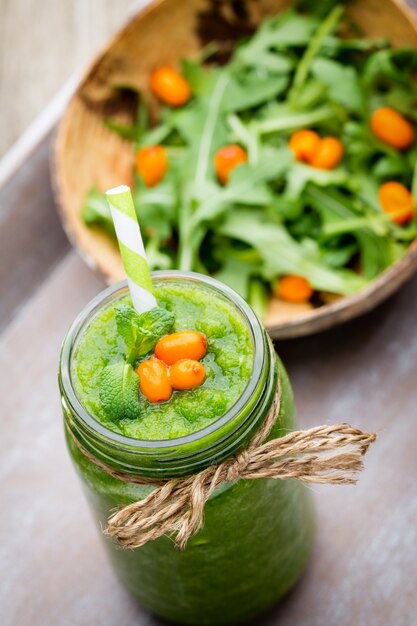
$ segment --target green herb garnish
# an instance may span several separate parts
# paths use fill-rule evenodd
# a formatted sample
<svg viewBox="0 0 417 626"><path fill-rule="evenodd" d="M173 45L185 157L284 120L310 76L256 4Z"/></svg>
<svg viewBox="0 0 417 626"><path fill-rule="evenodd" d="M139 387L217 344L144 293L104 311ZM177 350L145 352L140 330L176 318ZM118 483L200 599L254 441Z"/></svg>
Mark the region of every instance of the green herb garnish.
<svg viewBox="0 0 417 626"><path fill-rule="evenodd" d="M100 398L104 410L110 419L114 420L127 419L136 419L140 413L140 405L138 397L139 378L132 365L152 351L159 339L171 330L175 320L174 314L162 308L157 307L141 314L137 313L133 307L124 304L120 304L115 307L117 330L125 345L125 361L119 361L111 363L104 368L100 382Z"/></svg>
<svg viewBox="0 0 417 626"><path fill-rule="evenodd" d="M126 362L132 363L152 351L159 339L170 331L174 323L175 318L174 314L162 308L157 307L139 315L132 306L121 304L115 307L116 322L118 331L124 342L126 347Z"/></svg>
<svg viewBox="0 0 417 626"><path fill-rule="evenodd" d="M140 413L140 406L138 397L139 379L131 364L121 361L106 366L102 373L100 383L100 399L104 410L108 416L114 421L118 421L122 419L136 419Z"/></svg>

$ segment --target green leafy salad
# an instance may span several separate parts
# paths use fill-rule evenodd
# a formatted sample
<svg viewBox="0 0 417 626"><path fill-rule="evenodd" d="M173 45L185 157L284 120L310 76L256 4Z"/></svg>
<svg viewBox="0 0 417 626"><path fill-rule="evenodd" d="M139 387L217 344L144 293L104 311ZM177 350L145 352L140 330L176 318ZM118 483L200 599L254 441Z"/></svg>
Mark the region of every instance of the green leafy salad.
<svg viewBox="0 0 417 626"><path fill-rule="evenodd" d="M339 5L309 2L264 21L251 37L238 43L226 65L216 64L216 42L206 48L197 59L184 59L178 72L170 68L158 68L151 78L152 96L140 97L136 122L131 127L106 119L104 124L131 141L136 158L133 194L151 268L192 270L213 275L238 291L262 316L271 293L291 302L311 301L318 306L331 294L347 295L356 293L402 256L417 233L414 205L417 199L416 148L413 125L417 122L417 50L391 47L386 39L363 39ZM113 225L104 196L93 188L87 195L82 213L85 224L102 226L112 235ZM158 121L151 124L149 97L159 100ZM304 289L298 290L297 283L282 283L287 279L296 278Z"/></svg>

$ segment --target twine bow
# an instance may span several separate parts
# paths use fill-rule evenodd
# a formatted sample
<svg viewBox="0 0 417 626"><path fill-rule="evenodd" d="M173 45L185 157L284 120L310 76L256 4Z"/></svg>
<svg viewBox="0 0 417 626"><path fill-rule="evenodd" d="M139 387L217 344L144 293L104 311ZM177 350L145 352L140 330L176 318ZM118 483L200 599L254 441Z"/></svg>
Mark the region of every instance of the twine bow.
<svg viewBox="0 0 417 626"><path fill-rule="evenodd" d="M110 468L93 457L74 439L81 451L94 463L119 480L142 484L157 484L156 488L145 498L122 507L110 516L104 532L107 536L115 537L119 545L126 548L138 548L166 534L175 534L175 545L184 550L189 538L202 528L204 521L204 508L207 501L219 485L239 479L250 480L262 478L283 479L294 478L306 483L353 484L357 482L357 474L363 467L362 458L369 446L376 438L375 433L365 433L346 424L324 425L301 431L294 431L282 437L266 441L279 414L280 400L280 388L278 387L272 406L263 424L247 447L236 455L217 465L211 466L194 475L159 482L129 475Z"/></svg>

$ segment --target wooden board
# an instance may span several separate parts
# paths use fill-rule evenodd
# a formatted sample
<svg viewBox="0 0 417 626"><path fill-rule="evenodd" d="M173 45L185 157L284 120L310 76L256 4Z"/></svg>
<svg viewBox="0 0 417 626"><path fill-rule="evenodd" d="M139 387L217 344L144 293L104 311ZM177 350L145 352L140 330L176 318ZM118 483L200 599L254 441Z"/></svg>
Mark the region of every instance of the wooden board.
<svg viewBox="0 0 417 626"><path fill-rule="evenodd" d="M317 510L317 541L311 561L299 585L280 606L256 621L256 626L414 626L417 613L417 490L415 484L417 471L415 407L417 403L416 369L417 353L417 278L413 280L392 299L368 315L332 331L313 337L278 343L278 349L292 376L301 427L346 420L364 429L377 431L379 439L366 458L366 468L357 487L314 487ZM104 286L72 251L61 258L56 251L62 234L50 227L51 197L42 195L47 183L46 175L32 179L26 191L34 207L46 202L43 224L49 235L40 251L39 246L27 247L19 279L27 282L32 275L31 295L26 287L19 294L19 309L14 308L14 319L0 334L0 393L2 410L0 424L0 491L2 495L2 514L0 518L0 625L5 626L164 626L162 622L146 613L119 585L107 562L79 483L65 449L56 374L60 344L66 330L83 305ZM22 196L21 172L8 182L7 195L0 189L0 208ZM33 172L45 172L47 148L40 146L25 165ZM0 283L0 304L7 300L10 286L3 273ZM0 237L16 236L0 224ZM46 254L42 272L38 258Z"/></svg>

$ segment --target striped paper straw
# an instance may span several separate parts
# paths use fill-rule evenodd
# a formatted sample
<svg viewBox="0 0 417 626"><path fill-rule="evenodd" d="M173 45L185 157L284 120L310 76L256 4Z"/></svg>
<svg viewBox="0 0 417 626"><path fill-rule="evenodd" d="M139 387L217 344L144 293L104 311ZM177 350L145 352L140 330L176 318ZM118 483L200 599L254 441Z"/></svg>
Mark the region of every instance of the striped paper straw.
<svg viewBox="0 0 417 626"><path fill-rule="evenodd" d="M157 302L153 292L153 287L136 213L130 188L125 184L111 189L106 192L106 197L110 208L124 267L133 304L138 313L142 313L157 306Z"/></svg>

